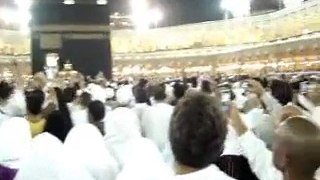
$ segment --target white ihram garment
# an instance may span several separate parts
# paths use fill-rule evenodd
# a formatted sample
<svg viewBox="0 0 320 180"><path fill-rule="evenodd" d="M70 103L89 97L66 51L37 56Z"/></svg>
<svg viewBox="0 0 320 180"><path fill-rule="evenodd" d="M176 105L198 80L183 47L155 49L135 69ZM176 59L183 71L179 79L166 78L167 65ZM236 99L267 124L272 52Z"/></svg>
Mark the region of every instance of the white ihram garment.
<svg viewBox="0 0 320 180"><path fill-rule="evenodd" d="M220 180L234 180L234 179L230 177L223 172L215 165L210 165L210 166L206 168L192 173L181 175L177 175L170 180L211 180L215 179Z"/></svg>
<svg viewBox="0 0 320 180"><path fill-rule="evenodd" d="M138 140L142 138L139 126L139 122L137 117L135 113L131 109L123 107L119 107L107 114L105 122L105 133L106 131L105 140L106 146L109 148L112 154L118 161L121 167L124 165L127 157L127 153L130 153L130 149L128 149L128 145L132 141Z"/></svg>
<svg viewBox="0 0 320 180"><path fill-rule="evenodd" d="M173 172L164 162L162 158L161 154L158 149L153 142L147 139L143 138L137 138L137 139L129 141L127 145L126 159L124 163L123 168L120 174L118 175L117 180L129 180L133 179L142 180L160 180L167 179L173 176Z"/></svg>
<svg viewBox="0 0 320 180"><path fill-rule="evenodd" d="M31 146L31 138L32 140L29 124L26 119L22 118L11 118L4 122L3 123L0 127L0 164L7 167L15 169L19 168L21 160L23 159Z"/></svg>
<svg viewBox="0 0 320 180"><path fill-rule="evenodd" d="M32 146L27 156L22 162L21 168L19 170L14 180L76 180L94 180L94 179L84 167L80 163L69 158L63 153L63 146L62 142L52 135L47 133L43 133L35 137L32 142Z"/></svg>
<svg viewBox="0 0 320 180"><path fill-rule="evenodd" d="M73 128L69 133L65 141L64 148L67 157L77 160L84 165L86 169L95 180L114 180L118 172L118 166L116 162L109 152L104 143L103 138L101 134L97 128L90 124L82 124L84 125L79 125Z"/></svg>
<svg viewBox="0 0 320 180"><path fill-rule="evenodd" d="M88 109L86 108L82 109L74 109L74 110L70 112L72 122L74 126L80 125L83 124L87 124L89 123L88 116Z"/></svg>
<svg viewBox="0 0 320 180"><path fill-rule="evenodd" d="M157 102L159 103L156 103L151 107L147 109L142 118L142 125L141 123L142 130L142 134L147 138L151 139L157 145L161 152L165 149L166 145L169 141L168 136L170 122L174 107L168 104L161 102Z"/></svg>

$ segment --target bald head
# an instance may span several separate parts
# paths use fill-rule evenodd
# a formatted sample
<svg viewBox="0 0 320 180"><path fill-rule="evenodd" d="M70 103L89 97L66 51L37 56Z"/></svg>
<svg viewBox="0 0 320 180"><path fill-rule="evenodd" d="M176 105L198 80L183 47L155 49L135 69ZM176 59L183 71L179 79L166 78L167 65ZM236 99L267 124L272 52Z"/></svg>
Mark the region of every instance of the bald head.
<svg viewBox="0 0 320 180"><path fill-rule="evenodd" d="M299 170L300 171L304 171L304 173L314 173L320 165L320 128L308 120L302 117L292 117L281 123L276 132L276 137L279 144L278 146L284 150L284 154L281 154L286 158L284 167L291 169Z"/></svg>
<svg viewBox="0 0 320 180"><path fill-rule="evenodd" d="M289 118L297 116L303 116L303 111L302 113L301 109L296 106L292 105L287 105L285 106L281 109L280 117L279 122L280 123L281 123L288 119Z"/></svg>

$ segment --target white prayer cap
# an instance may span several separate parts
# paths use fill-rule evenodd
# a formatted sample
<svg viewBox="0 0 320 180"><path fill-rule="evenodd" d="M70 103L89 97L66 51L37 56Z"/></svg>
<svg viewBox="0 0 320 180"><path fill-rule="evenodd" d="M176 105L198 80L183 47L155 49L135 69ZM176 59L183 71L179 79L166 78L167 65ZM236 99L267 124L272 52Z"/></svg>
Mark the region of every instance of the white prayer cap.
<svg viewBox="0 0 320 180"><path fill-rule="evenodd" d="M127 86L123 86L118 89L116 94L117 102L121 104L122 105L129 105L130 103L134 98L131 86L125 85Z"/></svg>
<svg viewBox="0 0 320 180"><path fill-rule="evenodd" d="M93 84L89 84L91 85L88 85L87 89L88 93L89 91L92 97L92 100L98 100L104 103L106 101L107 97L107 95L105 89L99 85Z"/></svg>
<svg viewBox="0 0 320 180"><path fill-rule="evenodd" d="M69 133L65 141L64 148L66 155L70 158L76 159L85 166L86 170L97 180L110 180L115 179L116 175L118 171L118 166L116 162L110 154L105 145L103 138L101 134L97 128L90 124L83 124L73 128Z"/></svg>
<svg viewBox="0 0 320 180"><path fill-rule="evenodd" d="M31 145L31 138L32 140L29 124L26 119L22 118L12 118L2 123L0 130L0 164L6 166L10 168L19 168L19 164L20 160L24 158Z"/></svg>
<svg viewBox="0 0 320 180"><path fill-rule="evenodd" d="M61 165L63 164L62 159L63 146L62 142L52 135L47 133L43 133L35 137L32 141L32 146L30 151L26 157L21 163L21 166L14 180L55 180L60 179L59 174L61 171Z"/></svg>

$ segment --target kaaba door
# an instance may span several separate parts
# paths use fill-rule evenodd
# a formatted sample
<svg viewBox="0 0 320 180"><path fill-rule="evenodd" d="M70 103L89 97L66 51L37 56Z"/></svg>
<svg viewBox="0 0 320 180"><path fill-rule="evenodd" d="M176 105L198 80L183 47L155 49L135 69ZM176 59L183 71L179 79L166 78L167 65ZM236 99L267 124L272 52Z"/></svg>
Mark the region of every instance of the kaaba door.
<svg viewBox="0 0 320 180"><path fill-rule="evenodd" d="M107 78L112 76L110 70L112 66L110 58L110 52L109 44L104 40L74 40L70 39L68 40L64 40L63 45L62 51L60 55L61 58L64 62L60 62L60 67L68 59L73 64L73 68L78 71L84 74L93 76L97 75L99 71L103 72Z"/></svg>

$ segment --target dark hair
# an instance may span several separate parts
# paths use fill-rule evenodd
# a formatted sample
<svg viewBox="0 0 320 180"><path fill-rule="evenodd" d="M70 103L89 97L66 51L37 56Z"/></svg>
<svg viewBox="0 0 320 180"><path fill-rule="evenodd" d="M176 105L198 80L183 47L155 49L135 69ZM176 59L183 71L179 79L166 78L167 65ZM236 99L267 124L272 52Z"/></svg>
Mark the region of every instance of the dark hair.
<svg viewBox="0 0 320 180"><path fill-rule="evenodd" d="M4 100L8 99L13 92L14 89L8 82L2 81L0 83L0 99Z"/></svg>
<svg viewBox="0 0 320 180"><path fill-rule="evenodd" d="M36 115L40 114L42 110L42 106L44 102L45 98L44 92L40 90L34 90L26 93L26 105L28 112L34 115Z"/></svg>
<svg viewBox="0 0 320 180"><path fill-rule="evenodd" d="M191 84L193 88L196 88L198 85L197 77L192 77L190 80Z"/></svg>
<svg viewBox="0 0 320 180"><path fill-rule="evenodd" d="M135 99L136 103L148 103L146 104L151 105L149 97L147 90L141 87L137 87L135 90Z"/></svg>
<svg viewBox="0 0 320 180"><path fill-rule="evenodd" d="M176 161L184 165L196 168L203 168L213 163L217 163L218 159L222 153L224 148L224 143L227 132L227 122L223 114L216 98L210 96L203 93L196 92L181 99L177 106L175 108L170 125L169 136L172 149Z"/></svg>
<svg viewBox="0 0 320 180"><path fill-rule="evenodd" d="M64 89L63 92L63 97L65 102L69 103L73 101L75 99L76 95L76 89L71 87L68 87Z"/></svg>
<svg viewBox="0 0 320 180"><path fill-rule="evenodd" d="M186 87L182 84L181 84L178 82L176 82L173 87L173 93L176 99L180 99L181 98L185 95L186 89Z"/></svg>
<svg viewBox="0 0 320 180"><path fill-rule="evenodd" d="M66 102L64 98L63 93L61 89L56 87L55 89L54 87L54 89L56 93L58 104L58 108L60 112L67 120L66 122L70 123L70 126L72 126L72 124L70 112L68 107L67 106Z"/></svg>
<svg viewBox="0 0 320 180"><path fill-rule="evenodd" d="M165 92L166 89L164 84L159 84L155 86L154 85L153 91L154 99L157 101L161 101L165 100L167 96Z"/></svg>
<svg viewBox="0 0 320 180"><path fill-rule="evenodd" d="M144 79L140 79L137 85L137 87L139 87L143 88L147 85L148 81L149 80Z"/></svg>
<svg viewBox="0 0 320 180"><path fill-rule="evenodd" d="M89 107L88 106L92 99L91 94L86 92L83 92L80 96L80 104L85 107Z"/></svg>
<svg viewBox="0 0 320 180"><path fill-rule="evenodd" d="M284 81L278 80L273 80L270 87L271 91L273 97L277 99L282 105L286 105L293 100L293 92L292 88L290 84Z"/></svg>
<svg viewBox="0 0 320 180"><path fill-rule="evenodd" d="M105 116L106 111L105 106L102 102L98 101L92 101L89 105L88 107L89 113L92 117L95 122L103 120L103 119Z"/></svg>
<svg viewBox="0 0 320 180"><path fill-rule="evenodd" d="M47 118L46 123L44 128L44 132L47 132L55 136L63 142L66 138L67 134L68 134L72 127L72 122L65 116L59 111L53 111L52 114L51 112Z"/></svg>
<svg viewBox="0 0 320 180"><path fill-rule="evenodd" d="M202 93L203 92L211 94L212 92L211 86L211 82L206 80L203 80L201 86Z"/></svg>

